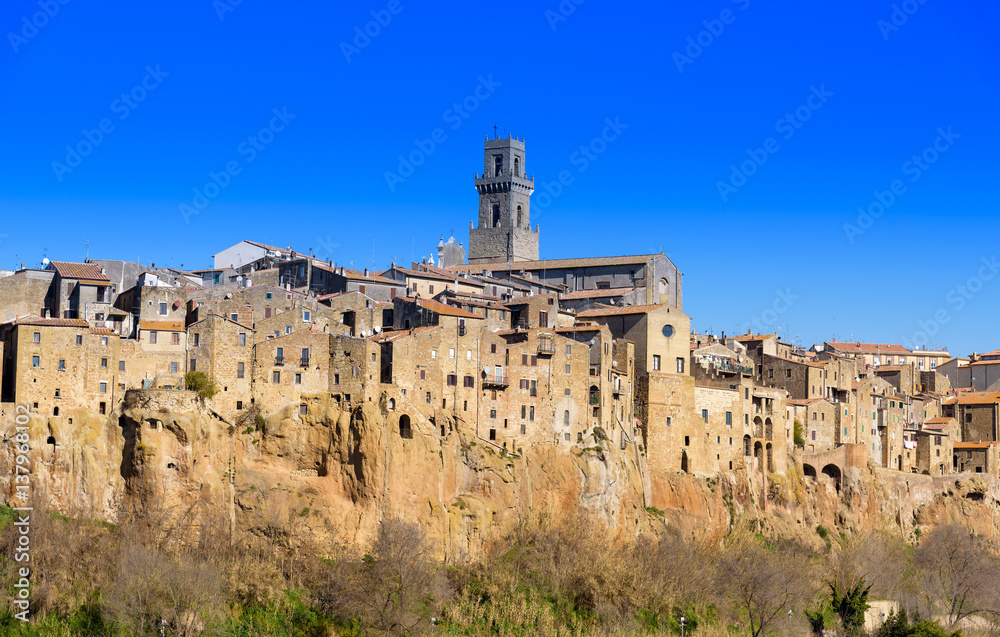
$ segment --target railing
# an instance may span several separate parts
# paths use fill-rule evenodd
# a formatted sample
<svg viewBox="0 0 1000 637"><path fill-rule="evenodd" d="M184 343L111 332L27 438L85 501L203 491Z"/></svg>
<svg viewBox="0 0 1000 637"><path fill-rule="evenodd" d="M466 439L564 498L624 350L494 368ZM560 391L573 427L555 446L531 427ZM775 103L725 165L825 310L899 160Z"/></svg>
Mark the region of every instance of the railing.
<svg viewBox="0 0 1000 637"><path fill-rule="evenodd" d="M459 325L458 328L458 336L465 336L466 334L466 326L464 325Z"/></svg>
<svg viewBox="0 0 1000 637"><path fill-rule="evenodd" d="M553 355L555 352L555 344L551 341L545 340L541 340L538 342L538 346L537 353L540 355Z"/></svg>
<svg viewBox="0 0 1000 637"><path fill-rule="evenodd" d="M284 357L282 356L276 356L275 359L275 365L284 365Z"/></svg>
<svg viewBox="0 0 1000 637"><path fill-rule="evenodd" d="M508 378L501 374L489 374L484 377L483 384L484 387L504 387L508 386Z"/></svg>
<svg viewBox="0 0 1000 637"><path fill-rule="evenodd" d="M595 394L596 395L591 395L589 399L589 404L592 405L599 405L600 403L600 396Z"/></svg>
<svg viewBox="0 0 1000 637"><path fill-rule="evenodd" d="M302 367L308 367L311 360L307 357L305 357L301 359L300 364Z"/></svg>

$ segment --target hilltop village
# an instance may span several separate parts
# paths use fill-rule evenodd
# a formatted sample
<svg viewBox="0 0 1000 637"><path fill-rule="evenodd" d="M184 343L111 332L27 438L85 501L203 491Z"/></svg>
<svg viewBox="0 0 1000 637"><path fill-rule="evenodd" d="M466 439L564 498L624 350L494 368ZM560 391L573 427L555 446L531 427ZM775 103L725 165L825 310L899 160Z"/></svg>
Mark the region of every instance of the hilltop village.
<svg viewBox="0 0 1000 637"><path fill-rule="evenodd" d="M534 179L526 176L524 139L486 139L483 172L474 178L479 197L478 224L470 226L468 249L452 237L439 243L436 257L379 271L357 270L292 249L245 240L217 252L212 269L190 271L116 260L55 261L0 274L0 393L5 414L25 404L35 416L65 425L86 411L112 419L132 390L183 390L199 372L215 387L205 404L223 422L239 423L284 409L306 418L322 394L347 410L371 402L387 410L388 434L406 440L418 434L446 437L455 433L439 414L500 454L525 455L538 443L572 448L595 443L641 456L650 474L743 472L764 477L788 472L796 462L806 477L838 487L845 467L873 464L886 470L921 474L1000 473L1000 351L959 359L942 350L909 350L897 344L829 341L804 349L771 334L694 334L683 310L683 274L665 254L539 260L539 228L529 223ZM57 454L60 444L54 433L45 440L46 453Z"/></svg>

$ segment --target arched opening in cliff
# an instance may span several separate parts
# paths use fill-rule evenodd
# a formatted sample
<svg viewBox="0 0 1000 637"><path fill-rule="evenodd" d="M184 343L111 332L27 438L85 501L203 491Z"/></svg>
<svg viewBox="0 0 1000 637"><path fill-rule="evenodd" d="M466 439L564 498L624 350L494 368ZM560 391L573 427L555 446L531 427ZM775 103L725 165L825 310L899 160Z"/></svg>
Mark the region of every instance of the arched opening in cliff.
<svg viewBox="0 0 1000 637"><path fill-rule="evenodd" d="M413 437L410 418L408 415L404 414L399 417L399 429L400 437L404 439L412 439Z"/></svg>
<svg viewBox="0 0 1000 637"><path fill-rule="evenodd" d="M771 418L767 418L765 422L764 429L764 436L767 440L771 440L773 437L773 426ZM770 448L770 445L767 447Z"/></svg>
<svg viewBox="0 0 1000 637"><path fill-rule="evenodd" d="M687 452L683 450L681 460L681 470L686 473L689 472L689 460Z"/></svg>
<svg viewBox="0 0 1000 637"><path fill-rule="evenodd" d="M770 442L766 446L767 471L770 473L775 473L774 461L773 456L773 446Z"/></svg>
<svg viewBox="0 0 1000 637"><path fill-rule="evenodd" d="M754 437L760 438L764 438L764 425L762 420L759 416L754 418L753 424L754 426Z"/></svg>
<svg viewBox="0 0 1000 637"><path fill-rule="evenodd" d="M829 464L823 468L822 473L830 478L835 485L837 491L839 492L841 485L841 470L837 465Z"/></svg>
<svg viewBox="0 0 1000 637"><path fill-rule="evenodd" d="M817 474L816 470L812 465L803 463L803 468L804 476L811 479L816 480L817 478Z"/></svg>
<svg viewBox="0 0 1000 637"><path fill-rule="evenodd" d="M743 439L744 447L743 455L748 458L751 454L751 438L749 435L745 435Z"/></svg>

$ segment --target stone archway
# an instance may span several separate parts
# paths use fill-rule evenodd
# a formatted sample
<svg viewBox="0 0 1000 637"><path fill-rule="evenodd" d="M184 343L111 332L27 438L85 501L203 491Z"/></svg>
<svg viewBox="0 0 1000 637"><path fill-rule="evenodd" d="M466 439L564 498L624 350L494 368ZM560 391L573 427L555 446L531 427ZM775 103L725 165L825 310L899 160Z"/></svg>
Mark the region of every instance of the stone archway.
<svg viewBox="0 0 1000 637"><path fill-rule="evenodd" d="M409 415L404 414L399 417L399 429L400 437L404 439L412 439L413 435L411 425L411 421Z"/></svg>
<svg viewBox="0 0 1000 637"><path fill-rule="evenodd" d="M754 437L759 438L764 438L764 425L762 419L758 416L754 418L753 425Z"/></svg>
<svg viewBox="0 0 1000 637"><path fill-rule="evenodd" d="M770 473L775 473L775 470L773 454L773 446L770 442L766 445L766 449L767 471Z"/></svg>
<svg viewBox="0 0 1000 637"><path fill-rule="evenodd" d="M766 418L764 426L764 438L768 440L773 440L773 426L771 418Z"/></svg>
<svg viewBox="0 0 1000 637"><path fill-rule="evenodd" d="M822 468L822 474L828 476L835 485L837 491L839 492L841 487L841 470L836 464L828 464Z"/></svg>
<svg viewBox="0 0 1000 637"><path fill-rule="evenodd" d="M803 465L803 472L805 477L813 480L817 480L817 473L816 468L809 464L805 463Z"/></svg>

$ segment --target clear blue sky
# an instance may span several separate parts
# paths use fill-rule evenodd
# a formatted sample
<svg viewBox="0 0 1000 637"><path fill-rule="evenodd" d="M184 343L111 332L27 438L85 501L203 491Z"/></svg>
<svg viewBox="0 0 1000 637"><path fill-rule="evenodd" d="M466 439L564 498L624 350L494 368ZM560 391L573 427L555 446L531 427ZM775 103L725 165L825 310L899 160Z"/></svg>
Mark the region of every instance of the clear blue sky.
<svg viewBox="0 0 1000 637"><path fill-rule="evenodd" d="M542 258L665 251L685 273L685 307L698 331L780 327L804 344L833 338L912 343L921 323L947 319L929 342L962 354L1000 347L995 325L1000 305L1000 276L980 266L997 254L998 90L998 5L913 0L894 13L893 2L767 3L751 0L663 4L602 1L433 3L413 0L330 3L215 2L151 3L10 0L0 10L0 127L0 269L48 258L81 261L86 238L90 255L196 268L209 267L211 254L244 238L307 250L359 267L428 256L443 233L464 241L477 208L473 174L482 170L482 142L494 125L527 139L527 171L536 177L531 222L540 224ZM439 143L402 183L385 178L437 128ZM228 165L239 171L208 201L194 194ZM543 209L539 194L565 169L573 181ZM892 203L878 218L857 218L898 180ZM608 144L593 141L615 117L625 127ZM604 151L583 162L580 145ZM185 217L180 206L208 203ZM74 158L66 145L90 154Z"/></svg>

